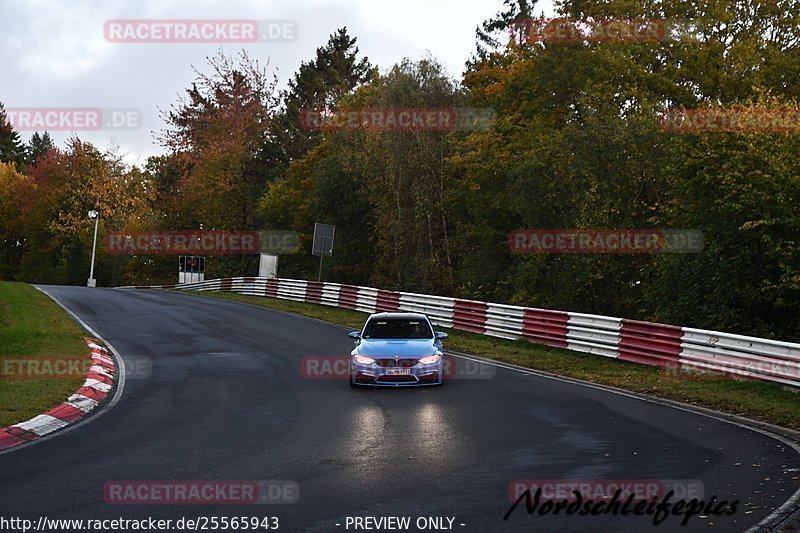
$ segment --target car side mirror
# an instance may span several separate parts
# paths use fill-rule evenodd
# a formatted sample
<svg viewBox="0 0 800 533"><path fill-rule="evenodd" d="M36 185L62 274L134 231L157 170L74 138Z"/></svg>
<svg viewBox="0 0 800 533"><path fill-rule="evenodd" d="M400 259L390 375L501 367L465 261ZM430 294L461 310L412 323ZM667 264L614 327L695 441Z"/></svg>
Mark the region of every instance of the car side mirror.
<svg viewBox="0 0 800 533"><path fill-rule="evenodd" d="M356 331L353 331L348 334L349 337L356 340L360 339L361 335L360 332Z"/></svg>
<svg viewBox="0 0 800 533"><path fill-rule="evenodd" d="M448 338L448 334L444 332L435 332L435 336L437 339L438 340L444 340Z"/></svg>

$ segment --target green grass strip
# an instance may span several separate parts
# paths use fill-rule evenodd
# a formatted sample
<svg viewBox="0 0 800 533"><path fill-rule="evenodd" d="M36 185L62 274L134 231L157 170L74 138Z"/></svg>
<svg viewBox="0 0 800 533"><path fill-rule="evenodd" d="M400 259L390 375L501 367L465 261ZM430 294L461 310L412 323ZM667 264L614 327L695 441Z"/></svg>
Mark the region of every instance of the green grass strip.
<svg viewBox="0 0 800 533"><path fill-rule="evenodd" d="M21 374L16 369L21 364L25 365L37 358L42 360L55 357L66 357L84 361L90 358L91 352L84 340L88 335L70 318L68 314L45 295L26 283L0 282L0 428L27 420L58 405L75 392L85 380L85 376L61 376L50 374L44 378L42 372L35 373L39 378L28 372Z"/></svg>

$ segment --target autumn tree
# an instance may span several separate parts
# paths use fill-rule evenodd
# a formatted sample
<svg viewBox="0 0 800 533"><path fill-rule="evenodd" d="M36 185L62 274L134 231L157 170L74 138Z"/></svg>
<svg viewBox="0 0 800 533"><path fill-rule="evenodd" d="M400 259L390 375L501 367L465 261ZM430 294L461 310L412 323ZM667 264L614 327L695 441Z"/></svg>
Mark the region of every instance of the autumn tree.
<svg viewBox="0 0 800 533"><path fill-rule="evenodd" d="M19 272L19 264L25 249L26 209L31 203L36 192L36 186L33 179L18 172L14 163L0 162L0 280L12 280L17 279Z"/></svg>
<svg viewBox="0 0 800 533"><path fill-rule="evenodd" d="M73 137L64 151L51 150L29 171L37 192L24 207L26 213L24 240L25 249L20 264L20 278L31 281L76 284L84 284L87 276L93 236L93 225L86 214L93 208L100 213L101 232L98 239L100 248L105 231L135 227L139 219L148 217L147 206L151 189L139 170L125 165L117 155L101 152L91 144ZM106 284L120 283L119 273L113 271L111 262L106 263L101 249L98 255L98 278Z"/></svg>
<svg viewBox="0 0 800 533"><path fill-rule="evenodd" d="M178 205L190 212L202 229L257 229L259 225L256 206L266 180L264 169L260 168L258 156L265 139L275 104L274 91L275 80L268 77L265 68L242 51L237 59L224 55L221 51L207 62L211 73L196 71L197 77L182 99L163 115L169 127L161 133L159 140L183 172L176 189L182 198Z"/></svg>

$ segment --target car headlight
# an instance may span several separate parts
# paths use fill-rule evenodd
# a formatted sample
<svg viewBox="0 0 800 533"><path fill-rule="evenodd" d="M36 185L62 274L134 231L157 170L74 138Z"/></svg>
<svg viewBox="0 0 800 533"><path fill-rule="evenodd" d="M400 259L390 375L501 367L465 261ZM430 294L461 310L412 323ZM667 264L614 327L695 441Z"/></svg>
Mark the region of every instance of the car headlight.
<svg viewBox="0 0 800 533"><path fill-rule="evenodd" d="M369 365L375 363L375 360L372 358L360 355L355 355L354 358L355 362L362 364Z"/></svg>
<svg viewBox="0 0 800 533"><path fill-rule="evenodd" d="M441 356L437 354L438 355L427 356L420 359L419 358L419 362L420 364L427 365L434 364L439 362L441 358Z"/></svg>

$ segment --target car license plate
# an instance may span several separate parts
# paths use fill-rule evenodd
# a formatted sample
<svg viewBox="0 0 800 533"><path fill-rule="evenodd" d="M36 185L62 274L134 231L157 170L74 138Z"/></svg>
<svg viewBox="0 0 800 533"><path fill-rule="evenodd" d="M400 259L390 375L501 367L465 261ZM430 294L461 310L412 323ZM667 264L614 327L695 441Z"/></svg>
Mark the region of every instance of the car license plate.
<svg viewBox="0 0 800 533"><path fill-rule="evenodd" d="M387 368L386 375L407 375L411 374L411 369L409 368L398 368L394 369L388 369Z"/></svg>

